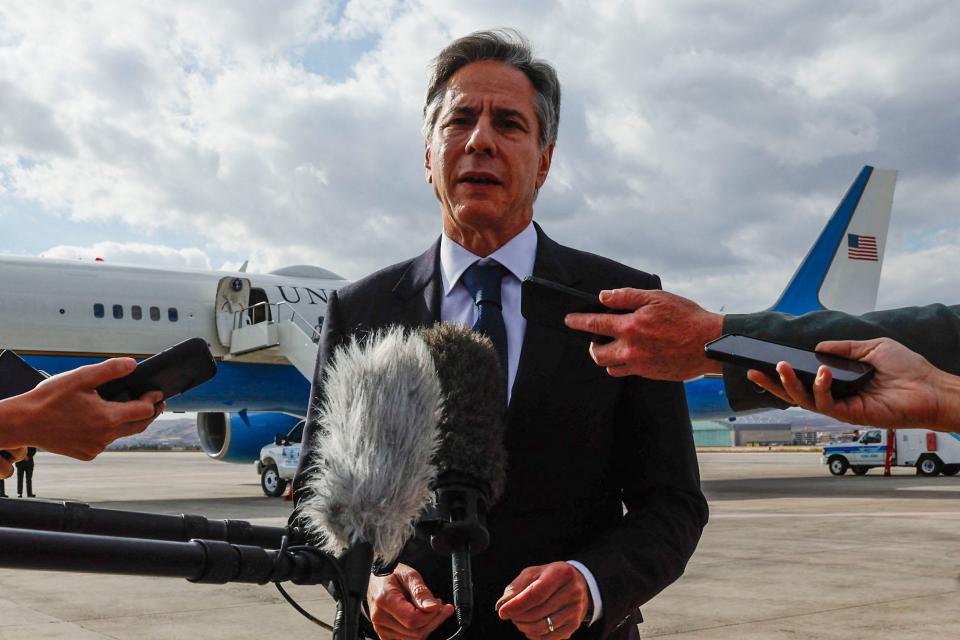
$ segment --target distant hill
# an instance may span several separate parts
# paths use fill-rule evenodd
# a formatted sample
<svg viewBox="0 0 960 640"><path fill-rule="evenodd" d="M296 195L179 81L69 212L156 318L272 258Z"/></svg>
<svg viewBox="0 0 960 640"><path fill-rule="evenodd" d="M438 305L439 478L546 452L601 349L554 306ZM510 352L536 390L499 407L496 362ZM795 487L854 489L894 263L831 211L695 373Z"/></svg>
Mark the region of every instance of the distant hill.
<svg viewBox="0 0 960 640"><path fill-rule="evenodd" d="M703 422L715 422L729 427L734 424L738 425L789 424L793 431L805 431L840 432L860 428L833 419L826 416L795 407L782 410L777 409L737 416L735 420L717 419Z"/></svg>
<svg viewBox="0 0 960 640"><path fill-rule="evenodd" d="M174 418L157 420L146 429L143 433L119 439L107 447L108 450L161 449L178 449L201 450L195 418Z"/></svg>
<svg viewBox="0 0 960 640"><path fill-rule="evenodd" d="M841 431L846 431L857 428L848 424L837 421L829 417L797 408L791 408L783 410L771 410L737 417L736 423L741 424L790 423L794 430Z"/></svg>

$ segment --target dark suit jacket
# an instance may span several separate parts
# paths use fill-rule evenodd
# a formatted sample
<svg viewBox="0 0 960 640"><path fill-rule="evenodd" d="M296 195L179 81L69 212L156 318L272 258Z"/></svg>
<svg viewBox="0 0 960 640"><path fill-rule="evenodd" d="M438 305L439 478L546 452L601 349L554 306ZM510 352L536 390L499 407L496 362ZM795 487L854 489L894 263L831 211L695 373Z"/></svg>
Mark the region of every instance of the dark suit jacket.
<svg viewBox="0 0 960 640"><path fill-rule="evenodd" d="M575 638L637 638L638 607L679 577L695 548L707 519L707 506L699 486L699 476L684 393L681 384L636 378L613 379L591 361L585 340L568 332L527 324L519 366L508 411L505 444L509 455L506 493L488 516L492 545L474 560L475 616L469 637L486 640L523 637L511 623L498 620L493 607L505 588L525 567L572 559L587 565L599 583L604 616L588 629L584 625ZM351 335L394 324L412 327L432 324L440 319L439 241L420 257L384 269L333 294L328 301L313 392L314 396L322 395L322 370L336 347ZM592 292L616 286L659 288L659 278L606 259L558 245L537 229L539 238L534 275ZM432 553L421 540L409 543L400 560L420 570L430 588L447 603L451 601L450 560ZM431 637L447 638L455 627L445 625ZM303 470L312 457L308 443L300 465ZM304 444L310 442L315 420L309 420Z"/></svg>
<svg viewBox="0 0 960 640"><path fill-rule="evenodd" d="M954 374L960 374L960 305L947 307L940 303L926 306L877 311L855 317L838 311L821 311L797 317L771 312L725 316L723 328L724 333L735 333L811 349L823 340L865 340L888 336L922 355L936 367ZM736 411L764 408L786 408L787 404L746 379L746 368L724 365L724 381L730 405Z"/></svg>

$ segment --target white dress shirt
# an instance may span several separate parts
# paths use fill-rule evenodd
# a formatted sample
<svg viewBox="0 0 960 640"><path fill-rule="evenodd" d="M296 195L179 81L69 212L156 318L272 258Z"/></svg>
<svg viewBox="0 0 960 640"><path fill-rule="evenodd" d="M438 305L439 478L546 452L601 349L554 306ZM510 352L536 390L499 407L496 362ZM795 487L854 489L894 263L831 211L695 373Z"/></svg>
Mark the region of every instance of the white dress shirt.
<svg viewBox="0 0 960 640"><path fill-rule="evenodd" d="M506 329L508 362L507 401L511 399L527 322L521 313L521 281L533 274L538 238L532 221L526 228L501 247L485 258L480 258L448 237L445 233L441 236L440 251L440 267L443 291L440 313L441 322L451 322L472 327L477 319L477 308L470 293L461 281L462 274L477 261L483 264L497 262L510 272L503 279L501 285L502 313ZM593 604L593 614L590 625L602 616L602 604L598 586L594 577L587 567L576 561L567 561L582 573L588 584Z"/></svg>

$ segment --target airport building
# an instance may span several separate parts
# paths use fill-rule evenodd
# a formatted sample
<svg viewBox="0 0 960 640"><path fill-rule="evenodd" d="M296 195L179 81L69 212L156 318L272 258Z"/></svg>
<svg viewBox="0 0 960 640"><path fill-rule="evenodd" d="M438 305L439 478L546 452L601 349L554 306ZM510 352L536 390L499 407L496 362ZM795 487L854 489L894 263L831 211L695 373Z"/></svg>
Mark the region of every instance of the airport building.
<svg viewBox="0 0 960 640"><path fill-rule="evenodd" d="M696 447L729 447L733 446L733 432L724 422L710 420L712 421L692 421L694 439Z"/></svg>
<svg viewBox="0 0 960 640"><path fill-rule="evenodd" d="M792 428L792 424L787 422L779 423L747 423L712 421L693 421L694 446L701 447L764 446L775 445L793 445L795 437Z"/></svg>

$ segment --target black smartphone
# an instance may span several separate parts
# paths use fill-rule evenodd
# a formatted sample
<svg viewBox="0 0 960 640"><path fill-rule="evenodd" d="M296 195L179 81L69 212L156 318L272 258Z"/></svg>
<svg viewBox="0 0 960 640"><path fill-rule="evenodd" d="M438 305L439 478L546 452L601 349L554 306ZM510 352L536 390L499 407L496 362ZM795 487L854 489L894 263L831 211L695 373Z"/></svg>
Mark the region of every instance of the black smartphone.
<svg viewBox="0 0 960 640"><path fill-rule="evenodd" d="M23 394L31 390L44 380L45 376L23 360L19 355L10 350L0 350L0 400ZM12 455L6 451L0 451L0 456L7 460L12 460Z"/></svg>
<svg viewBox="0 0 960 640"><path fill-rule="evenodd" d="M532 275L521 282L521 314L530 322L565 331L572 331L564 322L565 316L570 313L623 313L604 306L599 300L598 295L585 292ZM580 333L592 341L603 344L612 340L609 336L596 335Z"/></svg>
<svg viewBox="0 0 960 640"><path fill-rule="evenodd" d="M45 376L23 360L20 356L10 350L0 350L0 399L3 399L23 394L31 390L44 380Z"/></svg>
<svg viewBox="0 0 960 640"><path fill-rule="evenodd" d="M809 388L813 383L820 365L829 366L832 375L831 392L836 397L844 397L854 393L873 377L875 370L871 365L861 362L829 354L825 354L741 335L729 334L705 344L705 355L712 359L758 370L778 380L776 369L777 362L786 361L791 365L800 381Z"/></svg>
<svg viewBox="0 0 960 640"><path fill-rule="evenodd" d="M98 393L106 400L121 402L137 399L149 391L160 390L165 400L189 390L212 378L216 372L216 364L205 340L198 337L186 340L138 363L136 369L127 376L106 383L97 388Z"/></svg>

